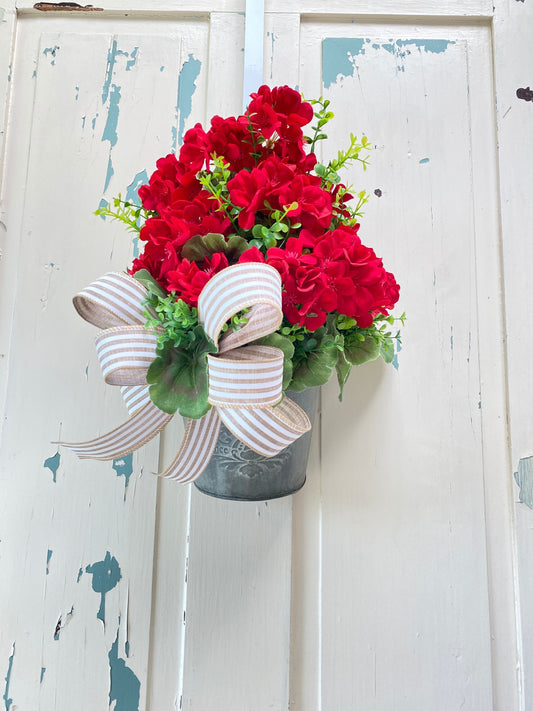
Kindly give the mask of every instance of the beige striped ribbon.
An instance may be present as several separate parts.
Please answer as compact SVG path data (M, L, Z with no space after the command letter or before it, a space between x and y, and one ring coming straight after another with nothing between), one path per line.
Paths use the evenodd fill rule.
M311 428L305 411L282 394L283 354L279 348L248 344L275 331L282 321L281 280L278 272L267 264L252 263L231 266L216 274L203 289L198 302L199 319L208 335L218 347L218 355L208 355L209 402L213 407L200 419L187 421L184 437L177 456L161 476L185 483L193 481L201 475L213 454L222 422L239 439L250 448L266 457L274 456ZM131 418L109 433L93 440L80 443L61 443L82 458L106 460L119 458L148 442L168 424L172 416L162 412L151 402L145 375L154 357L159 331L144 328L144 302L147 292L144 286L126 274L111 272L100 278L74 297L74 306L83 319L103 329L96 338L96 347L105 382L120 386ZM228 331L222 335L223 326L231 317L247 308L247 324L236 332Z

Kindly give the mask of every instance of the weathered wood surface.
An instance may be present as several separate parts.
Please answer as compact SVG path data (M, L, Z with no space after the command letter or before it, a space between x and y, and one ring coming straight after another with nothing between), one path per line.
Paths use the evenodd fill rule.
M368 173L353 169L350 180L373 195L360 232L398 276L408 320L395 368L372 362L353 373L341 405L333 383L324 388L306 487L291 499L251 505L216 501L150 475L172 458L183 428L179 422L129 462L80 462L48 443L55 438L89 438L126 418L119 396L103 385L91 342L95 331L76 316L69 299L80 288L110 268L124 269L135 247L121 228L91 215L99 203L147 178L156 157L174 149L189 124L241 111L244 2L196 5L155 3L150 23L141 17L147 3L116 1L106 9L133 10L132 16L22 12L19 20L6 174L0 205L7 227L0 264L2 386L8 388L0 462L0 683L6 708L80 709L264 709L386 711L466 710L525 711L530 703L528 673L525 699L519 696L512 530L512 476L507 439L507 375L511 423L512 465L530 455L527 368L530 307L527 299L528 209L524 194L531 163L527 131L530 103L515 96L516 88L526 87L528 5L511 0L497 4L495 58L497 95L493 86L490 24L452 17L490 18L493 6L485 0L426 2L331 3L327 6L266 0L264 80L297 85L307 96L328 95L336 114L326 155L343 146L350 131L365 132L375 144ZM530 598L531 511L520 504L517 512L522 594ZM506 376L500 244L504 252L509 371ZM522 606L525 660L533 655L532 621ZM494 106L497 97L500 152L498 158ZM521 61L513 64L513 31ZM508 90L510 66L516 87Z

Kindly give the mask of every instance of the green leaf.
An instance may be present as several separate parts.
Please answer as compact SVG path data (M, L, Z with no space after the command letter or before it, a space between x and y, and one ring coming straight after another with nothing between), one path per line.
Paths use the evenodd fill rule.
M134 278L146 287L148 291L162 298L166 298L168 296L167 293L152 276L146 269L141 269L134 274Z
M346 358L343 351L338 351L338 359L335 368L336 368L337 376L339 387L339 401L342 402L343 390L345 384L351 371L352 365Z
M237 261L240 256L250 245L244 238L237 235L231 235L227 238L218 233L209 233L204 236L200 235L196 235L190 238L185 244L182 249L182 256L186 258L190 261L200 262L206 258L211 258L213 254L221 252L227 256L230 263Z
M394 343L391 337L386 336L381 343L379 353L385 362L386 363L390 363L393 361L395 353Z
M380 354L380 346L378 341L373 336L362 331L349 331L344 333L344 353L347 361L352 365L360 365L368 361L376 359Z
M289 388L295 391L300 391L310 387L322 385L326 383L329 379L338 359L338 351L336 342L334 337L327 333L326 329L323 327L313 332L313 340L316 340L316 346L312 351L305 353L306 349L306 343L304 339L298 349L303 348L304 356L295 368Z
M291 380L293 372L293 367L292 360L294 353L294 346L290 340L290 339L276 332L258 340L255 342L263 345L272 346L280 349L284 353L283 372L283 383L282 387L284 391L287 389Z
M150 386L149 391L152 402L161 410L169 414L173 414L177 411L184 417L195 419L201 418L210 408L208 401L208 377L207 354L217 352L214 344L207 336L201 325L197 325L192 332L192 341L187 348L178 348L168 347L153 361L148 370L146 380Z

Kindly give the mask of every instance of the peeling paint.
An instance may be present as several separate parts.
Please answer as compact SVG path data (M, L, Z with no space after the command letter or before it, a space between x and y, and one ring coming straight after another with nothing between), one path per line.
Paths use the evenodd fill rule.
M114 460L112 466L116 473L118 477L123 476L125 477L125 481L124 500L126 497L126 491L128 487L130 478L133 472L133 454L129 453L124 457Z
M11 677L13 665L14 656L15 652L15 643L13 643L12 648L12 652L9 658L8 663L8 667L7 674L5 678L5 690L3 695L3 699L5 703L5 711L9 711L10 708L13 703L13 699L9 698L9 688Z
M364 51L363 49L364 39L360 38L324 38L322 45L322 76L323 86L327 88L337 81L338 76L344 77L353 75L354 69L354 65L351 59Z
M176 128L173 127L173 149L175 152L177 145L181 145L184 129L186 119L190 116L192 109L192 97L197 87L195 82L201 70L201 61L195 58L190 53L187 60L184 64L179 74L176 113L176 119L179 115L179 126L176 137Z
M120 91L122 87L113 84L111 88L107 118L101 141L109 141L111 146L116 145L118 139L117 128L119 113L119 105L121 97Z
M140 697L140 681L133 671L126 664L124 659L119 658L118 654L119 634L119 629L117 629L117 635L108 655L109 660L110 674L109 707L112 707L113 702L117 702L113 707L114 711L139 711Z
M46 670L46 668L45 667L41 667L40 679L40 683L42 684Z
M49 575L50 569L50 563L53 553L54 552L50 549L49 548L47 552L46 569L46 575Z
M46 459L43 464L43 468L47 468L52 472L53 478L53 483L56 483L57 477L57 472L60 465L60 454L58 450L54 455Z
M398 354L401 352L402 348L401 342L397 341L396 347L396 351L393 358L392 363L393 367L397 370L399 369L399 365Z
M114 169L113 167L111 155L110 155L108 160L108 164L107 168L105 181L104 186L104 192L106 191L109 185L111 179L114 174Z
M519 498L519 502L524 504L533 510L533 456L529 457L520 459L517 473L514 471L514 477L516 482L520 489Z
M420 160L419 159L419 164L422 165L429 163L430 159L426 157Z
M103 209L103 208L107 209L110 205L109 201L108 201L104 198L103 197L100 201L99 205L99 209ZM106 218L105 215L100 215L100 218L105 221ZM86 376L88 376L88 365L86 368ZM107 187L107 182L106 185Z
M93 118L91 122L93 131L94 131L96 123L96 121L99 115L97 112L94 118Z
M372 42L367 38L337 38L332 37L323 39L322 46L322 76L323 86L327 88L337 82L339 78L354 76L355 60L357 56L366 54L368 48L376 51L383 50L391 54L399 59L403 59L415 49L433 54L445 52L450 44L455 44L454 40L436 39L409 39L403 40L399 39L381 43ZM403 64L399 63L397 67L398 71L405 71Z
M57 53L61 46L55 45L52 47L48 47L43 50L43 55L45 56L50 55L52 58L51 65L55 65L55 60Z
M105 625L105 595L117 585L122 576L118 562L107 550L104 560L87 566L85 570L93 576L92 583L93 590L101 595L100 607L96 617L102 621Z
M139 48L137 45L132 51L129 56L130 57L126 63L126 71L131 71L131 69L135 66L137 59Z
M165 67L166 66L162 65L159 70L160 70L160 72L164 71Z
M83 574L83 569L84 568L80 567L78 573L76 582L79 583L80 580Z

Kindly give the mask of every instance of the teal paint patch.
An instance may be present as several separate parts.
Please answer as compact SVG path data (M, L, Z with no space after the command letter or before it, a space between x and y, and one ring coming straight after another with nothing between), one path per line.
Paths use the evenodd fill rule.
M99 205L99 209L105 209L109 208L110 204L104 197L100 201ZM100 218L105 221L106 218L105 215L100 215ZM86 368L86 376L88 376L88 365ZM106 188L108 184L107 180L107 176L106 178ZM108 172L109 170L109 164L108 165Z
M50 563L53 553L54 552L50 549L49 548L47 552L46 569L46 575L49 575Z
M101 595L100 607L96 617L102 621L105 625L105 595L116 586L122 577L118 561L107 551L104 560L87 566L85 570L93 576L92 583L93 590Z
M79 99L79 86L76 86L75 88L76 92L75 99L77 102Z
M46 670L46 668L44 667L41 668L40 679L40 683L42 684Z
M178 144L181 144L186 120L190 115L192 110L192 97L197 87L195 82L199 75L201 68L201 61L197 59L190 53L187 60L184 64L179 74L177 100L176 113L176 119L179 115L179 126L176 139L175 131L173 134L173 150L175 151Z
M519 502L525 504L528 508L533 509L533 456L524 458L519 461L518 471L514 473L514 478L520 490L519 495Z
M84 568L80 567L78 573L76 582L79 583L80 580L83 574L83 569Z
M37 74L36 70L34 70L32 74L32 78L36 78Z
M130 57L126 63L126 71L131 71L131 69L135 66L137 59L139 48L137 45L131 52L128 57Z
M163 72L165 68L165 66L163 65L161 66L160 67L160 72Z
M52 47L48 47L43 50L43 55L52 57L51 64L51 65L55 65L55 60L57 53L61 46L55 45Z
M445 52L450 44L455 44L455 41L450 40L432 39L411 39L407 40L397 40L395 43L400 50L405 47L414 46L427 52L436 54Z
M133 454L129 453L124 457L119 459L115 459L112 466L116 473L118 477L123 476L125 477L125 488L124 497L126 496L126 492L129 482L131 476L133 472Z
M118 55L129 56L128 53L118 49L117 41L113 39L111 47L108 51L106 70L103 87L102 88L102 103L106 103L108 98L112 81L116 59Z
M56 483L56 477L57 473L60 463L60 453L56 451L56 454L46 459L43 464L43 467L48 469L52 472L53 478L53 483Z
M129 658L130 652L130 642L127 640L125 643L125 649L126 657Z
M365 46L369 41L362 38L325 38L322 43L322 77L323 85L326 89L336 82L339 76L342 77L353 76L354 72L354 66L352 58L365 53Z
M97 113L94 118L93 118L91 122L93 131L94 131L96 123L97 117L98 119L99 114Z
M12 648L12 653L8 661L8 667L7 674L5 678L5 690L3 695L3 699L5 703L5 711L9 711L13 703L13 699L9 698L9 689L12 671L13 667L13 663L15 651L15 643L13 643Z
M424 158L419 161L419 164L421 164L421 165L429 163L430 158Z
M114 711L139 711L140 697L140 681L134 673L118 655L119 629L117 629L117 635L108 655L110 670L109 706L112 707L113 702L117 702L113 707Z
M454 345L453 326L451 326L450 337L450 348L453 352Z
M111 90L107 118L101 141L108 141L112 147L117 143L118 138L117 129L119 114L119 105L121 97L120 91L122 87L113 84Z
M114 174L114 169L113 167L111 155L110 154L108 161L108 165L106 173L106 175L104 187L104 191L105 193L110 183L111 178Z
M398 341L397 340L396 347L396 351L394 356L392 362L393 367L397 370L399 369L399 364L398 355L401 351L402 350L402 346L400 342Z

